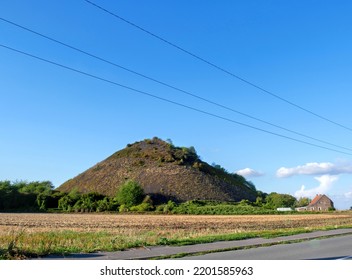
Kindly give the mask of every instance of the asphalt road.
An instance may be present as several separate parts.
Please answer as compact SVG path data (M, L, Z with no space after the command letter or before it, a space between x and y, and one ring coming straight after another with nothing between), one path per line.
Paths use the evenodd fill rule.
M179 246L157 246L136 248L122 251L112 252L79 253L67 255L50 255L38 258L41 259L78 259L82 260L86 259L99 260L118 260L147 259L159 257L167 257L172 255L183 254L199 254L212 251L219 251L223 250L228 252L215 254L199 255L191 259L241 259L296 259L309 259L347 258L352 255L352 239L352 228L338 229L326 231L318 231L288 236L284 236L266 239L267 238L255 238L242 240L222 241L210 243ZM275 248L279 248L275 252L271 252L271 247L242 250L243 248L269 246L271 245ZM274 245L277 244L282 244L286 242L296 242L303 241L302 243L297 243L297 250L294 244L288 245ZM320 240L321 237L329 237L333 240L331 244L326 240ZM327 250L328 254L317 253L318 249ZM341 250L332 255L329 253L341 247ZM249 255L253 250L259 250ZM340 236L336 240L333 236ZM341 238L345 235L350 235L344 238ZM329 246L324 244L328 242Z
M325 239L316 239L299 243L275 245L268 247L263 247L214 253L198 256L186 257L182 259L209 260L310 260L323 260L352 259L352 235L347 235L345 236L333 237Z

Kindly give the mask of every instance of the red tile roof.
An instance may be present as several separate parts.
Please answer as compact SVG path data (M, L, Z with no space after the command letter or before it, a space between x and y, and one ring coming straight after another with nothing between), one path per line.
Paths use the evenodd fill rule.
M312 206L316 204L323 196L324 195L319 195L321 194L317 195L316 196L313 200L312 200L308 206Z
M333 203L330 198L323 194L317 194L316 196L310 203L307 207L309 206L313 206L317 204L321 198L326 197L331 203L332 205Z

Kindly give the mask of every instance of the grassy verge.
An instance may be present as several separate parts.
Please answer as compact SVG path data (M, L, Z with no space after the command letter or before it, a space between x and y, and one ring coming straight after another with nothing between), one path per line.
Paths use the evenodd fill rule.
M0 259L23 259L30 258L52 254L64 254L84 252L109 251L115 251L144 246L165 245L179 246L222 241L240 240L259 237L266 238L272 238L282 236L286 236L315 231L320 230L328 230L340 228L352 228L352 226L343 226L337 227L328 226L324 227L287 229L258 231L225 234L207 235L196 237L187 237L171 238L161 237L152 232L146 232L138 236L131 237L102 231L98 232L80 232L70 231L54 232L28 233L24 230L17 232L12 232L5 237L1 236Z

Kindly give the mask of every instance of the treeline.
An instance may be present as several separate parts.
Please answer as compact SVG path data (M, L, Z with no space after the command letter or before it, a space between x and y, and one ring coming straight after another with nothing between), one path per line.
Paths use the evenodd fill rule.
M12 182L8 181L0 181L0 211L33 212L45 212L49 210L53 211L82 212L110 211L114 211L118 210L118 204L114 198L110 198L100 194L95 193L81 194L74 190L69 193L65 193L54 190L53 184L49 181L37 181L33 182L21 181Z
M93 212L116 211L124 212L129 211L149 211L154 209L153 203L150 197L144 194L142 187L137 183L133 181L128 181L120 187L115 197L109 197L96 193L89 193L81 194L75 189L67 193L60 192L55 190L53 184L49 181L37 181L33 182L19 181L14 182L8 181L0 181L0 211L33 212L59 211L70 212Z
M310 200L306 198L298 200L291 195L274 193L267 194L257 190L257 198L255 202L244 200L237 202L190 201L182 203L177 203L173 201L162 204L155 204L150 196L145 194L142 187L135 181L129 180L119 187L118 191L114 197L109 197L96 193L89 193L81 194L75 189L68 193L64 193L54 190L54 186L50 181L34 182L21 181L12 183L9 181L0 181L0 211L21 211L25 212L40 211L85 212L103 212L107 211L122 212L150 212L180 214L266 214L277 213L276 209L280 207L292 208L309 205Z
M252 202L248 200L242 200L239 202L226 202L204 201L188 201L180 204L170 201L166 204L158 205L155 209L156 212L160 212L176 214L214 215L235 215L258 214L284 214L281 212L277 211L277 208L291 208L293 211L295 207L305 206L309 204L310 199L306 198L302 198L298 200L293 196L286 194L279 194L274 192L269 194L258 192L258 196L255 202Z
M0 211L9 211L13 210L24 211L34 211L45 210L48 208L53 208L57 207L57 202L59 198L57 197L57 193L53 190L54 188L53 184L49 181L37 181L33 182L19 181L14 182L6 181L0 181Z

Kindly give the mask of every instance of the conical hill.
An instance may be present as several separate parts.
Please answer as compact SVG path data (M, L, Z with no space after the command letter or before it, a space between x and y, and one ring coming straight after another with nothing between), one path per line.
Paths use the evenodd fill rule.
M220 168L216 168L200 160L193 147L189 148L176 147L169 143L155 137L155 138L142 141L127 145L127 147L119 151L80 174L74 178L67 181L57 189L66 193L75 188L82 193L93 192L97 192L105 195L114 196L121 184L130 179L137 181L143 188L146 194L151 195L154 201L163 202L169 199L180 202L191 200L236 201L247 199L253 201L256 199L256 192L253 184L249 183L241 176L235 174L231 174Z

